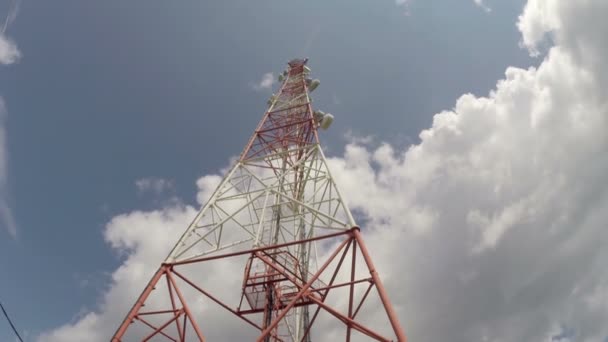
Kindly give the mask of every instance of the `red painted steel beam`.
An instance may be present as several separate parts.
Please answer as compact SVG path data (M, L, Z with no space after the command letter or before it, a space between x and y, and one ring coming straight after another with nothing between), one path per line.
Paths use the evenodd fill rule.
M353 320L353 309L354 289L354 285L353 283L355 278L356 270L356 243L353 244L353 249L351 267L351 284L349 290L349 298L348 317ZM350 342L351 334L351 327L349 324L347 327L347 331L346 342Z
M168 277L165 277L167 284L168 290L170 297L171 303L173 310L176 310L175 300L171 284ZM175 322L177 331L180 338L180 340L184 340L184 338L180 329L179 324L179 322L176 318ZM178 315L175 316L178 317Z
M171 275L171 272L166 272L166 276L168 277L172 284L179 299L183 306L183 310L185 311L185 315L188 317L191 322L191 324L201 342L202 342L206 341L202 333L190 311L187 304L182 295L175 281Z
M232 309L224 303L207 292L173 269L172 272L184 281L197 290L225 309L229 311L253 326L261 331L263 329L250 320L246 318L241 316L238 312Z
M238 256L246 254L254 253L271 249L275 249L309 242L332 238L338 236L351 234L351 230L345 230L340 232L318 236L311 238L285 243L261 247L237 252L224 254L215 256L198 258L165 264L165 266L170 266L168 265L176 266L195 263L199 262L231 257Z
M333 274L331 279L325 292L321 297L321 302L324 302L327 297L335 279L341 267L343 261L351 245L353 245L353 238L350 234L348 239L349 243L344 252ZM301 340L301 341L305 341L310 332L310 330L314 323L322 307L318 306Z
M140 321L147 326L155 330L157 329L157 327L151 324L145 320L140 317L135 318ZM178 341L173 338L164 333L165 332L160 331L159 333L164 336L173 341L177 342Z
M322 266L302 288L294 297L284 310L283 309L279 315L273 321L262 333L261 336L258 337L257 342L261 342L278 324L280 321L295 304L307 291L329 265L331 262L342 249L350 240L346 238L339 246L331 255L328 259ZM268 265L274 268L280 272L280 271L275 265L270 264Z
M169 338L175 341L175 340L171 338L161 331L164 329L169 325L175 321L180 317L178 316L174 316L173 318L169 320L165 323L159 327L153 332L147 336L142 340L142 342L146 342L150 340L151 338L160 333L161 334L164 336Z
M161 310L155 311L139 312L137 315L137 316L152 315L168 313L174 313L174 314L180 310L175 309L177 310Z
M379 295L387 313L389 320L397 337L399 342L407 342L406 336L400 324L396 313L389 299L386 291L377 272L361 236L359 229L357 228L352 230L352 232L356 240L373 279Z
M346 324L363 333L377 340L381 341L390 342L390 340L382 336L370 329L347 317L331 307L327 305L321 301L311 296L311 300L331 314L335 317L342 321Z
M372 281L361 299L360 302L354 312L352 316L352 318L356 317L356 316L363 304L368 295L373 287L374 283Z
M160 278L165 272L167 267L163 265L159 268L155 274L151 279L146 287L127 315L123 322L119 327L112 338L110 342L120 342L124 334L142 306L149 295Z

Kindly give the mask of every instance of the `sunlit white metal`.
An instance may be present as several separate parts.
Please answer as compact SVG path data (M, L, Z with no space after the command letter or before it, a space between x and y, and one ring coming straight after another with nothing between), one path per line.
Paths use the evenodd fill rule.
M257 245L267 245L272 242L279 243L291 241L297 238L303 229L305 238L313 237L318 230L346 230L356 225L354 220L333 180L320 146L316 143L307 153L307 160L298 163L299 170L295 170L295 165L276 174L271 174L254 163L238 162L222 181L214 193L188 228L167 258L165 262L174 262L202 256L247 242ZM281 221L278 241L271 241L270 236L277 233L268 220L277 210L281 210ZM292 190L297 187L304 189L300 198L295 198ZM303 173L306 177L294 182L293 172ZM281 158L278 154L270 158ZM226 235L226 230L232 231Z

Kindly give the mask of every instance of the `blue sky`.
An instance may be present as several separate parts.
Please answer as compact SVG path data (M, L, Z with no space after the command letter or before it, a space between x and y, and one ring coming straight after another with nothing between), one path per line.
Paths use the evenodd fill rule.
M457 96L470 91L481 95L491 88L509 63L524 66L535 63L517 45L519 37L513 22L524 3L497 4L493 13L486 13L469 1L412 2L409 17L392 1L279 2L223 1L197 1L175 3L163 1L103 1L88 3L69 1L40 2L23 1L8 33L17 43L23 56L17 64L0 68L0 91L8 107L9 198L18 226L17 240L6 235L0 241L3 273L12 275L0 284L4 300L19 324L33 334L70 320L84 306L93 306L105 279L100 273L111 271L120 262L103 241L101 229L113 215L139 208L146 209L156 204L146 196L137 196L135 181L148 176L174 180L176 196L192 200L195 190L193 183L200 176L226 166L230 157L239 153L262 114L268 93L254 91L251 86L266 72L279 72L289 58L307 55L322 86L315 99L320 107L337 115L336 125L322 138L330 155L341 151L348 130L362 136L373 135L384 141L415 141L420 130L430 124L432 114L451 106ZM82 288L80 279L90 279L95 283Z
M105 243L102 229L116 214L162 207L172 196L194 205L197 189L194 182L203 175L219 172L241 150L261 116L270 90L253 89L265 73L281 71L290 58L308 56L315 76L321 79L321 85L314 95L316 106L337 116L334 126L321 137L329 156L342 156L350 136L369 137L403 148L420 141L419 131L431 126L434 114L453 107L463 93L487 96L510 65L523 68L539 65L544 57L533 58L519 44L522 36L515 24L526 1L486 1L489 13L470 0L411 1L401 6L392 1L233 1L117 1L23 1L6 35L16 42L22 56L16 64L0 65L0 93L7 107L8 201L17 225L17 238L0 229L0 296L19 328L34 336L70 321L84 311L95 309L111 273L125 260ZM170 180L171 186L161 194L137 191L136 180L151 177ZM7 324L0 323L0 341L10 337ZM8 5L0 5L0 14L9 12Z

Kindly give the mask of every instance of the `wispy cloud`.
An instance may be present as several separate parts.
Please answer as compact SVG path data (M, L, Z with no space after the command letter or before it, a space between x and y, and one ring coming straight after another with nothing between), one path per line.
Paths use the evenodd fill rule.
M407 16L411 15L409 7L412 0L397 0L395 1L397 5L398 6L405 11L402 13Z
M17 239L17 224L9 204L8 195L8 153L6 143L6 137L7 133L5 124L8 114L3 98L0 95L0 222L5 228L11 237ZM19 8L20 0L11 0L10 6L0 32L0 64L8 65L15 63L19 59L21 55L15 43L6 36L6 32L11 23L15 21Z
M12 24L15 20L16 19L20 4L20 0L13 0L10 5L9 10L5 19L2 30L2 34L4 34L10 24Z
M20 0L13 0L9 8L9 10L2 26L0 33L0 64L8 65L16 62L20 59L21 54L16 45L11 39L6 36L6 32L11 23L15 22L19 8Z
M137 189L140 194L144 193L149 192L159 195L166 192L172 192L175 188L174 182L172 180L168 180L160 178L148 177L150 178L144 178L136 180L135 183Z
M481 8L486 12L488 12L488 13L492 11L492 9L485 4L484 1L485 0L473 0L476 6L480 7Z
M253 89L258 91L271 89L275 82L275 78L272 72L270 72L264 74L259 82L251 85Z
M17 225L9 205L8 200L8 163L6 143L6 134L5 123L7 116L7 112L2 98L0 96L0 222L5 228L12 238L17 238Z
M339 97L335 94L332 94L332 103L335 105L341 105L342 103L342 102Z

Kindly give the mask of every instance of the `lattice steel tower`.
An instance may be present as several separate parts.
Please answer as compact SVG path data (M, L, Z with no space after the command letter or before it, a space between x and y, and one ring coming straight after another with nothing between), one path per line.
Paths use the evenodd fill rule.
M112 338L112 342L140 340L179 341L212 339L204 332L211 329L201 317L212 317L216 310L223 310L246 323L250 328L242 327L243 339L266 341L355 340L406 341L405 336L353 218L332 177L318 139L318 128L327 129L334 117L311 108L310 92L319 85L319 81L310 79L306 60L295 59L289 62L287 68L279 77L281 89L269 99L269 107L236 163L227 173L208 201L199 212L143 291ZM230 267L235 264L245 268L244 273L237 274L238 282L224 280L230 273ZM206 274L203 266L221 263ZM384 332L377 331L375 326L384 326Z

